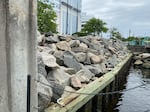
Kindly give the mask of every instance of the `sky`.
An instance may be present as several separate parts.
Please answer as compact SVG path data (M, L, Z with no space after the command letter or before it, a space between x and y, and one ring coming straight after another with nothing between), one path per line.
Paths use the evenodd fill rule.
M97 18L99 18L106 22L108 27L110 28L114 27L118 29L124 37L127 37L129 34L129 30L131 31L131 35L138 36L150 36L150 0L82 0L82 12L86 12L87 14L92 15Z

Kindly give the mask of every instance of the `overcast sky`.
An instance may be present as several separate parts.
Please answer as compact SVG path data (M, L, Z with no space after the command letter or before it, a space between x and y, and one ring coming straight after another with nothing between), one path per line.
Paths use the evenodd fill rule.
M142 36L149 35L150 37L150 0L82 0L82 11L99 18L105 21L108 25L108 27L115 27L121 32L123 36L127 37L129 34L129 29L131 29L131 34L137 36Z

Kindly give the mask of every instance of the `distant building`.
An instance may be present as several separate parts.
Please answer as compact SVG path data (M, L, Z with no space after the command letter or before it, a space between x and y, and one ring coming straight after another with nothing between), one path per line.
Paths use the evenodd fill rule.
M58 26L57 31L61 34L72 34L76 32L80 31L81 27L81 4L82 0L49 0L49 2L53 7L57 15L57 21L56 21Z
M86 23L88 21L95 16L89 15L87 13L83 12L81 14L81 30Z

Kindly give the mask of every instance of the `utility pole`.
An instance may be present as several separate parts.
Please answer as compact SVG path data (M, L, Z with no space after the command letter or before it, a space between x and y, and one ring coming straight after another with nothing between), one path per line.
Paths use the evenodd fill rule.
M0 112L28 112L27 109L27 77L29 73L31 76L31 83L30 100L30 104L29 106L30 112L37 112L38 110L34 108L38 107L37 89L36 82L33 80L37 78L36 50L36 39L37 21L36 17L37 13L37 0L0 0L0 33Z
M129 38L131 35L131 30L129 28Z

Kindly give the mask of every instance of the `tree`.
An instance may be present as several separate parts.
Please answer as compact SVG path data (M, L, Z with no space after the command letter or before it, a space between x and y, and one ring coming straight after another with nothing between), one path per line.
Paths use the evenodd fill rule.
M57 28L56 20L56 16L57 18L56 14L53 9L51 5L46 2L48 1L42 0L38 0L38 30L41 32L48 32L50 31L56 33L56 26Z
M121 34L116 28L112 28L111 30L110 28L110 37L112 38L116 38L121 40L125 40L124 39Z
M93 34L95 36L96 35L100 35L101 33L101 37L103 32L106 33L108 30L108 28L104 26L107 24L100 19L94 18L91 19L88 21L87 21L82 30L82 32L84 32L88 34Z

